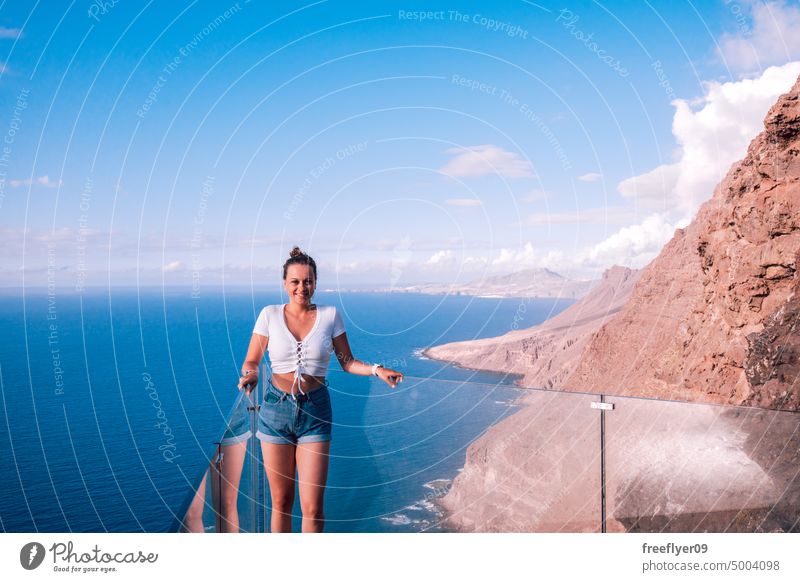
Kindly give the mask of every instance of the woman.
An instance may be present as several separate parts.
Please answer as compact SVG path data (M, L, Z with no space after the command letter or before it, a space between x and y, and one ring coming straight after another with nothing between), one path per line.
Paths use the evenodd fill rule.
M317 280L316 264L312 258L295 247L283 267L284 286L289 298L287 305L264 306L256 322L239 384L240 389L252 390L258 383L258 369L265 352L269 350L272 373L260 410L257 436L262 442L262 452L272 500L271 532L290 532L295 488L295 470L298 475L303 532L322 532L324 525L323 500L327 476L331 434L332 414L325 373L333 350L343 370L356 375L376 375L393 388L403 379L403 374L376 364L369 364L355 359L351 351L341 317L334 306L324 306L311 303Z

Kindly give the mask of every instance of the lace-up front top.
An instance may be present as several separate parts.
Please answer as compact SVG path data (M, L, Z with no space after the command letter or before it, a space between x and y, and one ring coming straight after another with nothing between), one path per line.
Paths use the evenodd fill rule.
M345 332L344 324L335 306L327 306L317 305L315 321L311 330L302 340L298 341L288 328L285 318L284 304L266 306L261 310L252 333L269 337L268 352L273 373L282 373L295 372L292 393L296 384L301 393L300 382L301 374L316 376L325 376L333 348L332 339Z

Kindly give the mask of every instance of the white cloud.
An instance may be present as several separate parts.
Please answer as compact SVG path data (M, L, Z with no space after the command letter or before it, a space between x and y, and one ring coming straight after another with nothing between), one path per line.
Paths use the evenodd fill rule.
M50 180L48 175L44 175L36 178L31 178L20 180L10 180L8 184L12 187L17 187L34 185L38 185L50 188L54 188L59 186L62 184L62 180L54 181Z
M550 197L550 193L544 190L540 189L532 189L524 196L519 199L522 202L537 202L541 200L546 199Z
M738 3L725 2L740 27L736 34L726 33L721 36L718 49L719 54L727 66L735 70L744 71L758 71L770 65L781 64L800 57L800 7L788 5L782 0L766 2Z
M389 267L390 277L390 287L393 288L397 286L411 261L413 254L411 250L412 242L410 235L406 234L392 250L392 254Z
M59 265L70 268L75 266L75 245L79 243L85 246L87 261L99 256L106 257L112 240L112 232L86 228L82 229L63 227L45 230L0 227L0 269L7 269L11 266L21 264L34 269L47 267L50 252L55 252ZM7 284L7 282L0 282L0 286Z
M637 199L637 201L646 205L675 207L676 199L671 195L675 190L681 170L680 163L661 165L646 173L626 179L619 183L617 189L623 197Z
M671 239L677 226L669 222L664 214L652 214L639 224L624 227L603 241L584 250L578 257L578 263L584 267L599 267L606 268L612 265L621 265L636 268L641 268L658 255L664 244Z
M577 177L578 181L589 182L594 182L599 180L602 178L602 174L598 173L590 172Z
M481 200L472 198L467 198L465 199L447 199L445 202L446 204L456 206L480 206L484 204Z
M486 257L480 256L469 256L464 259L463 264L464 270L474 270L483 268L487 266L490 260Z
M440 267L453 265L455 262L455 256L452 250L448 249L444 250L441 250L435 253L426 261L426 265Z
M779 96L790 89L800 73L800 62L792 62L779 67L770 67L758 78L726 83L709 82L705 84L706 93L701 101L702 107L695 111L686 100L680 99L673 101L675 108L672 131L680 147L678 162L660 166L641 175L626 179L619 183L618 190L623 197L635 199L651 208L655 205L664 210L677 210L683 220L693 217L701 203L711 197L714 188L733 163L745 155L748 144L761 131L766 113Z
M501 249L498 257L492 261L492 265L499 265L519 263L529 265L536 257L536 255L532 243L528 241L522 249L511 249L503 248Z
M523 159L516 153L506 151L499 147L491 144L485 144L476 146L450 148L444 151L455 156L439 171L452 176L476 176L496 174L511 178L533 177L534 173L531 163Z
M21 37L21 30L16 28L0 27L0 38L7 39L11 38L14 39Z
M557 249L546 250L542 249L537 250L530 241L520 248L502 248L496 258L491 261L492 267L501 270L535 267L540 268L549 268L563 274L569 272L594 273L598 270L603 270L613 265L620 265L635 268L641 268L658 255L664 244L672 238L676 228L685 227L688 223L684 221L674 224L662 213L655 213L645 218L641 223L623 227L601 242L566 253Z
M538 251L533 247L532 242L527 242L522 248L512 249L502 248L496 258L491 261L491 265L494 269L502 271L517 270L524 268L537 267L559 267L564 265L565 256L560 250Z
M181 261L173 261L163 266L162 270L165 272L173 272L177 271L182 270L184 265Z
M625 207L610 206L584 209L577 209L572 212L534 213L527 216L523 223L525 225L558 224L570 224L574 223L587 224L619 224L628 223L635 219L635 210L631 207Z
M365 269L365 265L361 262L357 261L352 261L350 262L337 262L335 266L335 272L342 274L352 274L361 272Z
M230 246L256 247L261 246L277 246L285 242L283 240L277 237L253 237L236 240L225 241ZM190 244L196 244L190 240Z

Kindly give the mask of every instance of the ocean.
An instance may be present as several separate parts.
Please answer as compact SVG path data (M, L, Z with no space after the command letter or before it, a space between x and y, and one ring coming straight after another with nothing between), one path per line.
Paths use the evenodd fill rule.
M0 295L0 390L3 424L0 428L0 460L6 472L0 506L0 527L4 532L167 532L187 494L210 459L227 414L237 395L236 383L257 314L263 305L283 302L279 293L207 292L196 298L186 289L117 289L70 294L44 289L24 292L5 290ZM354 357L391 366L407 376L395 391L375 378L345 374L332 356L329 374L335 422L326 499L326 531L359 532L435 531L439 528L433 498L444 493L463 465L468 444L516 409L512 402L522 390L512 385L516 377L463 369L421 357L421 349L441 343L493 336L538 323L570 306L572 300L467 297L393 293L315 293L314 303L337 305L342 311Z

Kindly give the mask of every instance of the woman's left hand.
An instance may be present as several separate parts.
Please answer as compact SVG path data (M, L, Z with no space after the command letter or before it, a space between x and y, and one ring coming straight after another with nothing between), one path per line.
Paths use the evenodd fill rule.
M391 388L395 388L400 381L401 383L404 377L402 373L388 368L379 367L377 371L378 377L388 384Z

